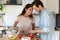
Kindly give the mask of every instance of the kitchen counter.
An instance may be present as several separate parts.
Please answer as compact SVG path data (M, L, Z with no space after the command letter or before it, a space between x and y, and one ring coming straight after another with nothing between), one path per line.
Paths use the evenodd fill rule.
M56 38L54 39L59 40L60 40L60 31L55 30L57 31L55 31ZM4 34L2 38L0 38L0 40L9 40L9 39L8 35ZM33 40L40 39L35 37L31 40ZM16 40L20 40L18 37Z
M31 40L40 40L40 38L35 36ZM16 40L21 40L21 39L19 39L18 36ZM30 40L30 39L29 40Z
M4 35L1 39L0 37L0 40L8 40L10 39L6 36L8 35Z
M11 40L6 36L8 35L4 35L2 39L1 37L0 40ZM41 40L37 37L35 37L30 40ZM20 40L18 37L16 40Z
M59 40L60 40L60 36L58 35L60 35L60 31L55 31L56 38L54 39ZM4 35L2 39L1 37L0 40L9 40L8 36L6 35ZM34 38L31 40L35 39L37 38ZM19 40L18 38L17 40Z

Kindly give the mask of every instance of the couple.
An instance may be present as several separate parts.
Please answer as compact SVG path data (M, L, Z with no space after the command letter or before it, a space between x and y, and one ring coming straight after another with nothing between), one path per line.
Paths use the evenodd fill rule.
M48 11L48 10L44 8L44 6L42 2L37 0L38 1L33 1L32 4L27 4L20 15L17 17L17 19L14 24L14 29L15 29L21 32L24 31L27 33L30 33L28 32L33 33L39 33L41 35L39 35L41 38L41 40L55 40L54 37L55 39L54 33L55 29L54 31L55 27L55 22L53 14ZM40 17L39 26L40 30L32 30L32 26L33 28L32 24L34 23L33 20L34 22L32 14L33 9L37 11L38 13L39 11Z

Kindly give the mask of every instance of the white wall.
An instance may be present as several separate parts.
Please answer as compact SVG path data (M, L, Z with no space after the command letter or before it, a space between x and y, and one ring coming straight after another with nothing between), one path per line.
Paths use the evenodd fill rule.
M46 8L50 11L55 13L59 13L59 0L41 0L43 3L45 7ZM32 0L23 0L23 5L27 5L25 4L30 3L34 1Z
M19 5L15 6L17 5L5 5L4 8L5 15L4 16L4 22L6 26L12 26L16 18L21 12L24 6Z
M15 20L18 15L19 14L20 14L25 5L32 2L34 0L22 0L22 3L24 4L20 5L4 5L4 13L5 11L4 20L5 26L13 26Z
M52 12L59 13L59 0L41 0L44 4L45 8L46 8Z
M33 0L23 0L23 5L25 5L29 3L33 2Z

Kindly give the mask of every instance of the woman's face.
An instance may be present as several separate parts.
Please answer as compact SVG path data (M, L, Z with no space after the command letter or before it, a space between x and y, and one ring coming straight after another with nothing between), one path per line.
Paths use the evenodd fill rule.
M26 9L26 14L28 17L31 13L32 14L33 9L31 8L33 7L28 7L30 8Z

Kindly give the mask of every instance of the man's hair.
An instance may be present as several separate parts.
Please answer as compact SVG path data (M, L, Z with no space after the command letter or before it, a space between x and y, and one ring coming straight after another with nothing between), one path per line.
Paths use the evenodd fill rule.
M40 4L43 8L44 6L42 2L43 1L37 0L36 0L32 2L32 6L35 5L37 6L35 7L39 7Z

